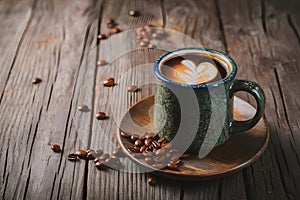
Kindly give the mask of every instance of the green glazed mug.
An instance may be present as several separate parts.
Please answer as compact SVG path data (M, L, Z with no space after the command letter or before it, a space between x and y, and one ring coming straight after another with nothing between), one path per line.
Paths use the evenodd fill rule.
M154 126L160 137L164 137L183 152L195 153L199 153L199 156L204 157L211 149L224 143L228 140L231 134L248 130L258 123L263 114L265 106L265 96L263 91L257 83L246 80L239 80L235 79L237 72L237 66L233 59L221 52L211 49L205 48L191 47L187 48L177 49L166 53L157 59L154 65L154 72L158 81L156 86L154 112ZM199 84L189 84L175 81L162 72L162 67L164 67L168 61L175 58L188 59L190 55L198 56L220 62L226 71L226 75L215 80ZM255 99L257 103L257 107L256 112L253 118L245 121L236 121L233 117L233 111L234 107L233 102L234 93L238 91L244 91L250 93Z

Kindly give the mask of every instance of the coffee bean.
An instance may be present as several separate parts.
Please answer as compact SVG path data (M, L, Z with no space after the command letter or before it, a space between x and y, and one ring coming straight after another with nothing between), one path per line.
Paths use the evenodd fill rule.
M162 147L161 146L159 142L155 141L152 142L153 146L153 147L158 148Z
M179 165L183 162L179 159L175 159L177 160L174 160L170 163L176 163L174 164Z
M143 145L143 141L139 139L135 141L134 146L139 147L141 147Z
M113 78L109 78L103 82L103 85L107 87L110 87L115 85L115 79Z
M147 151L153 151L153 146L151 145L147 147L146 150Z
M138 138L139 140L139 136L133 135L132 135L130 139L131 139L132 142L135 142Z
M105 170L107 167L103 161L99 161L101 162L96 162L95 164L97 168L97 169L101 170Z
M127 139L132 137L132 135L128 133L121 131L120 133L121 137L126 138L127 138Z
M121 30L119 28L115 27L116 28L112 28L110 32L110 34L115 34L121 32Z
M130 10L129 13L130 16L135 17L139 15L139 12L136 10Z
M85 150L78 150L74 153L81 159L86 159L87 153Z
M97 157L94 159L94 163L96 163L100 161L101 161L103 160L99 158L101 157Z
M140 148L140 151L141 153L145 151L147 147L148 146L144 145Z
M95 155L94 157L95 151L93 150L88 150L87 153L86 158L90 160L93 159L95 159Z
M61 152L61 149L60 145L56 144L53 144L51 147L51 149L55 152Z
M98 112L96 116L96 117L98 120L102 120L106 118L106 114L103 112Z
M168 169L173 170L178 170L178 165L174 163L168 163L167 166Z
M168 149L172 148L172 144L170 143L163 143L161 146L165 149L167 150Z
M97 61L97 65L100 66L106 65L107 63L105 60L101 59Z
M127 149L133 153L138 153L139 152L139 148L137 147L128 147L129 148Z
M150 176L148 179L148 184L151 185L156 185L156 179L155 178Z
M110 155L106 153L104 154L103 155L99 157L99 159L104 161L105 160L110 157Z
M146 163L151 165L151 164L155 163L154 162L151 157L147 157L144 159Z
M148 48L151 48L152 49L156 47L154 44L150 43L149 45L148 43Z
M38 84L42 82L42 79L38 77L35 77L32 81L33 84Z
M146 139L146 134L145 134L141 136L138 138L143 141Z
M151 144L153 140L152 138L147 138L147 140L146 138L144 142L145 144L146 145L148 146L151 145Z
M184 155L183 153L180 157L180 159L185 159L190 157L190 154L186 153Z
M89 110L88 106L83 104L83 105L78 106L78 110L84 112L88 111Z
M78 159L76 154L72 153L70 153L67 157L68 160L71 161L76 161Z
M111 157L110 157L105 160L105 164L108 166L113 164L114 162L115 164L115 160Z
M156 151L156 155L159 156L165 154L165 150L163 149L159 149Z
M166 138L164 137L161 138L157 141L162 144L166 142Z
M99 34L98 37L98 39L103 40L101 39L106 39L107 38L105 34Z
M134 86L130 86L127 88L128 92L137 92L139 88L138 87L133 85Z

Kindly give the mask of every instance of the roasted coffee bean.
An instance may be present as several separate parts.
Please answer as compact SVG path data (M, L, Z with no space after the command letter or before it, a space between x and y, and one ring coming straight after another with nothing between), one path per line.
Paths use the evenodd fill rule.
M161 138L157 141L162 144L166 142L166 138L164 136L163 138Z
M105 60L101 59L97 61L97 65L100 66L106 65L107 63Z
M136 10L130 10L129 13L130 16L135 17L139 15L139 12Z
M110 157L106 159L105 160L105 164L108 166L113 164L114 162L115 164L115 160L111 157Z
M140 148L140 151L141 153L145 151L147 147L148 146L144 145Z
M61 152L61 149L60 145L56 144L53 144L51 147L51 149L55 152Z
M138 138L143 141L146 139L146 134L145 134L141 136Z
M173 170L178 170L178 165L174 163L168 163L167 166L168 169Z
M121 131L120 133L121 137L126 138L130 138L133 136L131 134Z
M151 157L147 157L143 160L145 160L145 162L151 165L154 163L153 159Z
M146 144L144 145L150 146L153 140L152 138L149 138L145 139L144 143Z
M190 154L186 153L184 155L183 153L180 157L180 159L185 159L190 157Z
M128 147L129 148L127 149L133 153L138 153L139 152L139 148L137 147Z
M103 85L107 87L110 87L115 85L115 79L111 77L112 78L109 78L103 82Z
M139 140L139 136L133 135L132 135L130 139L131 139L132 142L135 142L138 138Z
M149 45L148 43L148 48L151 48L152 49L156 47L154 44L150 43Z
M103 154L103 155L99 157L99 159L104 161L105 160L110 157L110 155L106 153Z
M121 32L121 30L119 28L115 27L116 28L112 28L110 32L110 34L115 34Z
M93 150L88 150L86 156L87 159L92 160L90 159L95 159L95 155L94 157L95 151Z
M147 147L146 150L147 151L151 151L149 152L153 151L153 145L151 145Z
M106 114L103 112L98 112L96 116L96 117L98 120L102 120L106 118Z
M102 154L103 156L103 150L101 149L99 149L95 151L94 156L96 158L101 156Z
M107 38L105 34L99 34L98 37L98 39L103 40L101 39L106 39Z
M156 151L156 155L159 156L165 154L165 149L159 149Z
M154 140L152 143L153 147L158 148L162 147L161 146L160 143Z
M103 161L99 161L101 162L96 162L95 164L97 168L97 169L101 170L105 170L107 167Z
M78 158L76 154L74 153L70 153L67 157L68 160L71 161L76 161Z
M151 185L156 185L156 178L155 178L151 176L148 178L148 184Z
M127 88L128 92L137 92L139 88L137 86L131 85L133 86L130 86Z
M113 152L113 155L119 157L125 157L125 155L122 150L121 147L117 147Z
M143 141L139 139L135 141L134 146L139 147L141 147L143 145Z
M42 79L38 77L35 77L32 81L33 84L37 84L42 82Z
M87 151L83 150L78 150L74 153L81 159L86 159L87 153Z
M94 163L96 163L100 161L101 161L103 160L99 158L101 157L97 157L94 159Z
M79 107L78 105L78 110L84 112L88 111L89 109L87 105L80 105Z

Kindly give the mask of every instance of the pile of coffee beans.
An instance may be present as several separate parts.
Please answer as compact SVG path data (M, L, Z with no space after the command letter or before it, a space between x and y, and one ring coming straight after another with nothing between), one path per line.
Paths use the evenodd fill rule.
M120 132L121 136L125 139L130 140L131 145L126 148L131 152L132 156L141 160L151 166L157 169L161 169L165 167L171 170L179 170L179 167L182 162L181 159L189 157L189 154L185 154L181 155L178 149L172 147L172 144L167 141L165 137L160 138L157 133L146 133L140 136L124 132Z
M142 47L155 48L155 45L151 43L152 41L156 39L160 39L162 38L164 34L163 30L156 27L150 24L146 24L146 25L142 27L142 28L137 31L135 41L140 46Z
M89 149L91 150L86 150L80 149L75 151L75 153L70 153L66 158L70 161L76 161L79 159L90 160L94 160L94 161L96 168L100 170L104 170L108 167L114 168L115 169L119 169L123 167L122 163L121 163L119 158L125 156L120 147L118 147L113 151L113 155L111 157L108 153L104 153L102 149L95 150ZM52 147L53 151L55 151L53 148L54 144Z

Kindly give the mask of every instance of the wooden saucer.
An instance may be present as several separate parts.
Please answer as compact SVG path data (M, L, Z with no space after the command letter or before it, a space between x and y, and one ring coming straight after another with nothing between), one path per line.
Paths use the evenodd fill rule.
M120 136L120 130L129 133L140 135L144 134L146 132L152 132L153 128L152 120L153 112L154 96L149 96L132 106L127 112L122 119L118 130L117 137L118 141L124 152L129 158L147 168L152 169L155 174L171 179L189 181L194 181L221 177L222 176L233 173L242 169L251 164L255 161L262 155L266 148L269 140L269 133L265 119L261 119L257 125L250 130L244 132L233 134L227 142L220 146L215 148L203 159L199 159L197 155L193 155L186 159L182 160L183 162L178 171L166 169L160 169L158 170L147 164L141 159L132 156L131 152L128 151L127 147L132 145L129 140ZM255 112L255 108L245 101L236 97L234 99L234 118L237 120L243 120L251 118Z

